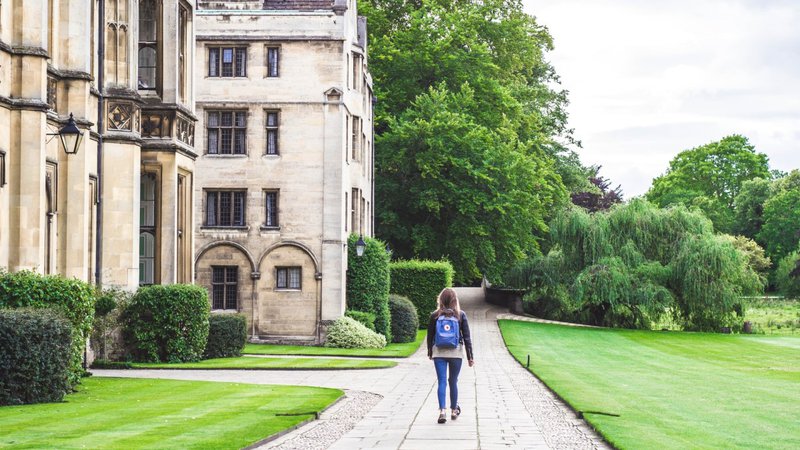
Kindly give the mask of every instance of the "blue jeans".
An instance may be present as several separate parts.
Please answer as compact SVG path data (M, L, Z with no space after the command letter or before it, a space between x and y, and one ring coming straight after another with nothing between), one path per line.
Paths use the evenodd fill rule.
M450 392L450 401L451 409L455 408L458 404L458 388L457 386L458 378L462 365L462 358L447 358L437 357L433 359L438 381L438 400L440 409L445 409L445 400L446 388L449 380ZM449 379L447 377L449 367Z

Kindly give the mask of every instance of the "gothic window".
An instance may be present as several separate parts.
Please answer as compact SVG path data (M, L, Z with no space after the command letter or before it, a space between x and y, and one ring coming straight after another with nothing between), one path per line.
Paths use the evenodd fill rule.
M279 154L278 145L279 111L266 111L266 135L267 139L266 146L266 155L275 155Z
M246 147L247 117L247 111L209 111L207 117L207 154L236 154L243 155L247 153Z
M107 0L106 7L106 54L105 52L106 63L107 79L109 83L120 85L127 85L128 81L128 0Z
M139 285L149 285L154 283L155 265L155 237L152 232L141 232L139 236Z
M238 268L235 266L212 266L212 309L217 310L237 310L238 288Z
M205 226L214 227L241 227L245 226L245 191L236 190L238 191L206 191L206 215Z
M301 290L301 281L302 267L276 267L276 289Z
M5 151L0 150L0 188L1 188L6 185L6 164L5 159L6 155Z
M159 25L159 13L158 2L155 0L141 0L139 3L139 32L138 55L138 89L143 90L154 90L158 87L159 57L158 45Z

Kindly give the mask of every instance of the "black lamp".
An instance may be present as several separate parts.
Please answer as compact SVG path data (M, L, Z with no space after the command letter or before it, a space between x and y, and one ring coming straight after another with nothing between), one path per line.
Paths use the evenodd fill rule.
M358 240L356 244L356 252L358 257L364 256L363 255L366 247L366 243L363 239L363 235L360 235Z
M80 146L82 140L83 134L76 124L71 112L67 124L59 130L58 135L62 144L62 147L67 154L76 154Z

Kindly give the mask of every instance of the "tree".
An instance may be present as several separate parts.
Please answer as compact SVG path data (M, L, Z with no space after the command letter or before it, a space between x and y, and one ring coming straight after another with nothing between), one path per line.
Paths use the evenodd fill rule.
M397 256L430 259L445 257L453 263L456 283L468 282L484 274L498 276L509 266L537 249L537 237L546 233L545 214L566 194L557 176L544 158L537 161L520 152L513 132L501 127L490 129L480 124L467 112L477 104L472 90L466 85L457 93L450 93L443 87L418 97L413 106L391 122L388 131L378 138L381 146L394 151L379 153L376 166L383 168L386 175L383 183L377 184L377 197L383 199L384 206L381 212L381 236L391 242Z
M731 325L742 310L740 296L757 293L763 286L753 262L763 264L763 256L751 242L740 241L729 236L714 234L711 222L701 213L682 206L658 208L642 199L634 200L591 214L581 208L573 208L560 212L550 224L550 237L555 249L545 257L536 256L516 266L506 274L505 280L509 285L530 290L525 298L532 310L547 314L546 318L576 321L597 325L648 328L669 311L685 329L714 331L723 325Z
M621 203L623 199L620 185L613 189L609 189L611 182L603 177L599 176L600 167L596 166L592 168L592 174L588 180L593 189L570 194L572 203L585 209L589 212L594 212L608 209L615 204Z
M646 195L647 199L661 207L677 204L695 205L714 219L715 228L719 231L730 232L734 219L733 210L734 200L739 193L744 182L756 178L770 178L767 155L757 153L745 136L732 135L711 143L681 152L670 162L670 166L665 174L654 179L652 187Z
M554 89L559 79L543 55L552 48L552 40L546 29L523 11L520 0L363 0L359 9L369 20L370 62L379 102L376 108L376 232L391 244L398 256L434 259L449 258L456 269L456 281L464 284L485 274L498 275L511 264L538 251L537 240L546 235L548 215L568 201L565 184L586 178L575 175L584 169L566 147L575 143L566 124L566 91Z
M734 219L733 232L740 235L753 239L757 236L763 225L763 205L770 196L772 187L771 181L765 178L753 178L755 179L745 181L742 185L739 194L735 197L734 204L735 215Z
M758 241L764 244L767 254L775 261L779 261L790 252L796 249L800 240L800 171L796 170L786 177L773 183L773 194L763 204L763 225L757 235Z

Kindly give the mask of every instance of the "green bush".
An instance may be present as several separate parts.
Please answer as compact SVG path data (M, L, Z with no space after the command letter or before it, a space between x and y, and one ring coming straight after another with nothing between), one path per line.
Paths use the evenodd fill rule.
M386 346L386 340L384 335L372 331L360 323L353 319L348 317L340 317L329 327L325 344L325 347L348 348L382 348Z
M241 356L247 338L246 319L243 314L212 314L209 318L209 327L208 338L204 353L204 357L208 359L213 358L236 357Z
M176 284L174 285L157 285L140 288L123 313L123 333L133 359L140 362L187 362L201 360L208 336L210 308L207 290L201 286Z
M349 317L357 321L372 331L376 331L375 326L375 314L373 313L366 312L354 310L345 310L345 316Z
M364 253L361 257L357 256L356 245L359 236L353 234L349 237L348 244L347 297L348 309L373 313L375 317L374 325L377 332L385 336L387 341L391 341L391 318L388 305L389 287L389 256L385 250L385 244L378 240L370 238L364 238L366 245Z
M419 320L415 306L408 298L394 294L391 294L389 298L389 304L391 315L391 319L393 342L400 343L413 342L416 338L416 334L419 327Z
M392 262L390 266L391 274L391 293L407 297L417 308L419 327L427 327L429 315L436 309L436 300L439 294L444 288L452 286L454 271L453 266L447 261L408 260Z
M70 388L69 376L72 339L72 325L59 310L47 309L20 308L22 309L0 309L0 388L0 405L11 405L61 401Z
M776 272L776 283L779 291L787 298L800 298L800 249L789 254L780 260Z
M59 310L72 323L71 356L69 382L71 387L77 385L84 372L83 365L83 358L86 341L90 334L94 317L95 292L92 286L85 282L75 279L69 279L57 276L46 276L27 270L11 273L0 270L0 308L18 308L22 307L45 308L53 308Z

